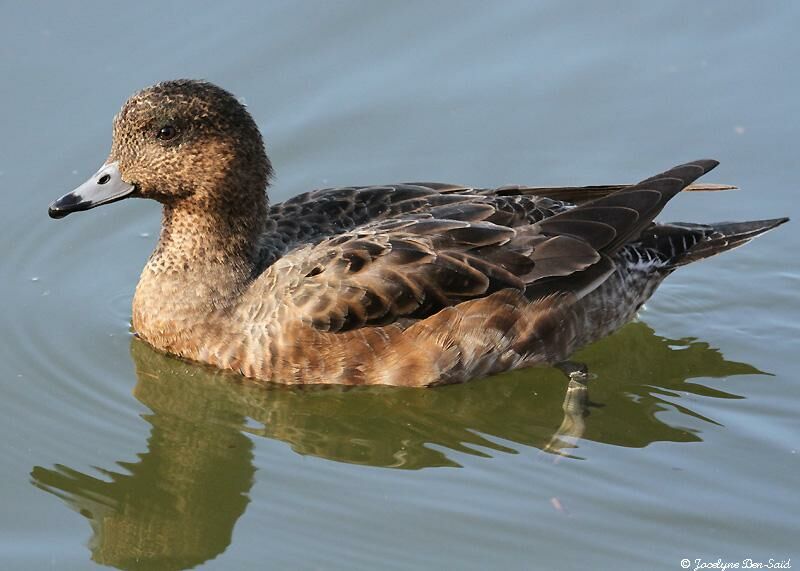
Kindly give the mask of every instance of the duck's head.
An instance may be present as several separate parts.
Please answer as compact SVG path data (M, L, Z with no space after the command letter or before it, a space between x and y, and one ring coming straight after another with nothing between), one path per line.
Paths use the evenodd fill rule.
M271 165L265 153L262 138L254 121L243 105L230 93L208 82L192 80L177 80L156 84L133 95L124 105L114 121L111 154L101 168L84 183L49 206L49 215L54 218L61 218L72 212L86 210L129 197L151 198L164 204L197 203L207 207L216 204L246 203L255 196L262 197L271 171Z

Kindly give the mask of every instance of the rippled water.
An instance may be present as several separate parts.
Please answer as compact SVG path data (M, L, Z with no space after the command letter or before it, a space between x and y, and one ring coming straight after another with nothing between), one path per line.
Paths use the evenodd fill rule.
M794 3L370 3L110 4L91 5L6 5L0 25L0 71L4 77L0 125L0 187L2 194L0 429L4 437L0 465L0 569L86 569L98 564L130 569L226 568L327 569L679 569L682 557L707 561L798 560L798 338L800 334L800 236L795 221L741 249L677 272L663 285L636 322L577 355L595 375L582 439L558 438L566 380L552 369L530 370L433 390L377 389L269 389L155 353L129 335L130 298L141 268L158 235L157 205L132 200L55 223L46 217L46 204L93 173L108 153L111 117L130 92L161 79L205 76L244 97L263 130L278 174L271 196L277 201L317 186L424 179L476 184L629 182L691 159L712 155L723 162L708 180L738 184L740 192L684 195L670 204L663 218L704 221L800 215L797 197L799 7ZM542 451L563 447L564 457Z

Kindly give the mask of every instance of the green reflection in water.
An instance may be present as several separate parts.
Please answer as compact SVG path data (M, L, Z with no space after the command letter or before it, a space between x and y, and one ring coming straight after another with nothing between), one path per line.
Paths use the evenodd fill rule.
M285 441L298 453L354 464L407 469L459 465L447 455L450 450L491 457L495 452L514 452L513 443L542 449L551 441L563 419L562 405L566 381L561 373L550 368L519 371L462 385L428 389L378 388L299 388L256 385L235 376L161 355L136 339L130 347L139 378L133 395L153 412L143 418L153 426L146 450L135 463L118 463L126 472L103 471L106 480L59 465L53 469L34 467L32 484L57 496L89 519L94 533L89 546L94 561L126 569L185 569L218 556L230 545L233 527L246 508L254 474L252 442L244 433ZM657 441L688 442L701 440L698 430L670 425L657 414L668 408L712 424L679 402L683 393L719 398L742 398L698 383L691 379L762 373L750 365L725 360L719 351L693 339L670 340L658 336L645 324L637 321L577 355L597 378L590 383L591 401L599 404L587 419L583 438L617 446L642 447Z

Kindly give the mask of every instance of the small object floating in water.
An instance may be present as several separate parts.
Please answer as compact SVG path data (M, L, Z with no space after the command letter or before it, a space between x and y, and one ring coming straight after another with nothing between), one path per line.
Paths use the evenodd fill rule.
M564 515L570 515L558 497L553 497L549 500L551 504L556 511Z
M694 160L636 184L583 187L505 187L486 189L439 183L408 183L315 190L270 207L265 191L273 171L257 126L243 105L228 92L205 81L181 80L159 83L131 96L115 119L110 159L87 181L49 206L53 219L132 197L154 199L163 205L162 232L157 246L143 270L133 301L133 328L139 337L161 351L268 381L297 384L318 383L424 386L458 382L516 368L564 361L578 348L614 331L628 321L667 275L680 266L729 250L787 221L783 218L735 223L654 223L666 203L684 189L719 190L724 186L693 183L719 163L712 160Z

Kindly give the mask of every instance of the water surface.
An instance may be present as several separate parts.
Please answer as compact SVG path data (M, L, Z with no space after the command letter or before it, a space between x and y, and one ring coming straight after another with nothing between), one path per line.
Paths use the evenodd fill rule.
M800 215L796 200L800 40L800 10L794 3L486 3L253 2L219 5L97 2L81 6L6 5L0 27L0 71L5 79L0 112L0 187L2 194L0 429L4 435L0 465L0 566L4 569L86 569L105 565L124 569L241 568L310 569L679 569L681 558L731 561L799 558L797 478L800 459L796 412L800 399L796 370L800 315L799 234L793 222L741 249L678 271L659 289L637 321L577 355L593 372L590 410L581 439L559 436L566 379L553 369L528 370L434 390L265 387L158 354L129 335L130 302L138 274L158 235L158 205L131 200L55 223L46 217L47 202L85 180L107 157L112 116L131 92L155 81L180 77L206 77L243 97L264 132L277 175L271 195L277 201L319 186L436 179L475 185L630 182L687 160L709 156L723 161L708 180L738 184L740 192L680 195L664 212L664 219L710 221Z

